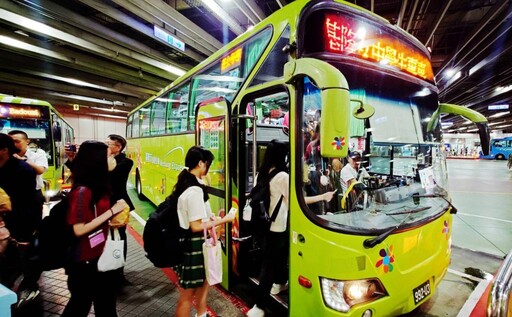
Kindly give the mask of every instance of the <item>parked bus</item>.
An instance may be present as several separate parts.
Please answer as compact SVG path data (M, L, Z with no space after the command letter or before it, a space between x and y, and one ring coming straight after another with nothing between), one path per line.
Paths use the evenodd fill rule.
M133 180L139 194L158 204L171 192L179 172L183 169L185 153L194 144L205 146L216 155L209 173L208 188L212 210L238 208L239 215L234 223L226 226L222 239L224 272L222 286L246 299L243 290L257 283L261 260L259 241L249 233L250 224L240 217L268 142L275 139L290 143L289 291L269 298L269 305L286 309L289 316L392 316L412 311L431 297L447 271L450 262L452 215L457 210L450 204L446 163L441 148L440 113L459 114L476 123L480 130L482 148L490 141L486 117L470 109L449 104L439 104L429 52L421 43L398 27L362 8L340 1L297 1L289 4L237 38L130 113L127 122L128 154L134 161ZM328 180L334 166L345 159L351 146L363 153L363 164L371 175L329 203L306 204L305 197L333 189L335 183ZM312 147L306 146L313 140L317 143Z
M503 138L496 138L491 140L490 145L491 143L490 151L489 155L482 155L481 158L489 159L504 160L508 159L511 154L512 156L512 137L505 137Z
M0 94L0 133L7 133L12 130L20 130L25 131L31 141L30 148L45 150L48 161L48 169L43 175L45 183L45 194L48 196L53 196L63 188L70 187L67 183L69 173L63 164L65 160L64 145L67 143L74 143L74 130L63 118L50 103L44 101Z

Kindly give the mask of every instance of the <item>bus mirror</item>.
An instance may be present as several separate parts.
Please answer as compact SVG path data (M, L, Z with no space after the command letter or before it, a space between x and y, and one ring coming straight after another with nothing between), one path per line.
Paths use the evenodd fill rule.
M348 150L351 107L348 83L343 74L337 69L331 65L323 61L310 58L300 58L302 59L292 60L285 64L284 73L285 83L291 84L303 79L307 75L320 91L321 97L322 109L320 121L320 152L323 157L346 157Z
M486 118L480 113L470 108L452 104L440 104L437 110L433 114L427 126L427 133L431 133L435 128L438 122L440 114L444 113L451 114L460 115L469 120L475 123L478 127L481 145L483 155L489 155L490 145L490 130L488 126L488 122Z
M375 108L372 106L368 104L365 105L362 101L358 100L351 99L351 102L358 103L359 105L360 106L353 111L353 116L358 119L367 119L373 116L375 112Z

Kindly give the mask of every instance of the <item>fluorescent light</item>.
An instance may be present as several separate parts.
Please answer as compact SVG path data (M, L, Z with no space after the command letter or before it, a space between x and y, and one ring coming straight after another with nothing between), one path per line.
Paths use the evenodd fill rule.
M72 62L68 57L62 54L43 48L14 39L6 36L0 35L0 44L2 44L13 47L29 51L43 55L51 57L69 62Z
M12 24L32 30L37 33L46 35L52 38L84 48L88 50L109 56L115 53L112 49L101 46L78 37L64 32L36 21L4 9L0 8L0 19L4 20ZM64 60L71 63L75 63L76 62L61 54L56 53L52 51L43 49L23 42L12 39L8 37L2 36L4 39L0 39L0 43L32 51L36 53ZM141 60L140 55L134 53L131 57L156 67L172 73L178 76L185 74L185 71L177 67L156 60L148 59ZM7 43L5 38L10 39L10 43ZM210 0L209 2L215 2Z
M61 97L79 100L92 102L102 104L110 105L111 106L113 105L117 102L115 101L93 98L84 96L76 95L70 95L53 92L48 93L55 96Z
M505 124L507 125L496 126L492 129L504 128L507 127L512 126L512 124Z
M244 32L238 23L227 14L227 12L222 9L215 1L211 0L201 0L217 17L225 21L228 26L238 35L242 34Z
M114 112L125 113L129 113L129 111L122 110L113 108L108 108L94 107L90 107L90 109L101 110L101 111Z
M510 114L510 111L506 111L508 112L502 112L494 114L490 116L489 117L489 118L493 118L500 117L505 115Z

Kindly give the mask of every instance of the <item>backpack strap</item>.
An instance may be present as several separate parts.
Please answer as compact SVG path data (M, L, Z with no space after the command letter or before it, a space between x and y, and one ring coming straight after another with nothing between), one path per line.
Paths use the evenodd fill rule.
M277 216L279 213L282 202L282 201L284 197L282 194L274 210L270 219L270 222L274 222L277 217ZM281 170L275 169L270 173L269 172L268 181L269 183L280 171Z
M279 213L282 202L282 201L284 197L282 194L275 208L270 219L270 222L274 222L277 217L277 216Z

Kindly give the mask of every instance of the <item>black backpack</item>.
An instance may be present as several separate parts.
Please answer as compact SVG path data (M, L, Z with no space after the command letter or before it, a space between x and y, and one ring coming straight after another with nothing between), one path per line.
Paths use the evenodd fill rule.
M277 216L282 202L283 197L282 195L272 214L272 217L269 216L270 200L270 182L280 171L275 169L264 179L258 179L257 183L252 189L249 195L249 204L252 210L251 222L253 226L252 231L261 233L269 230L271 223L274 222Z
M68 197L63 195L61 201L56 204L50 211L49 215L42 219L37 235L35 244L38 254L42 269L45 271L63 268L69 259L71 247L75 238L72 228L67 222L68 204Z
M144 249L146 253L146 257L153 263L155 267L162 268L171 267L181 263L183 253L182 246L180 239L185 237L185 233L189 230L182 229L179 224L178 212L177 211L178 197L177 193L173 193L165 199L149 217L144 228L143 235Z

